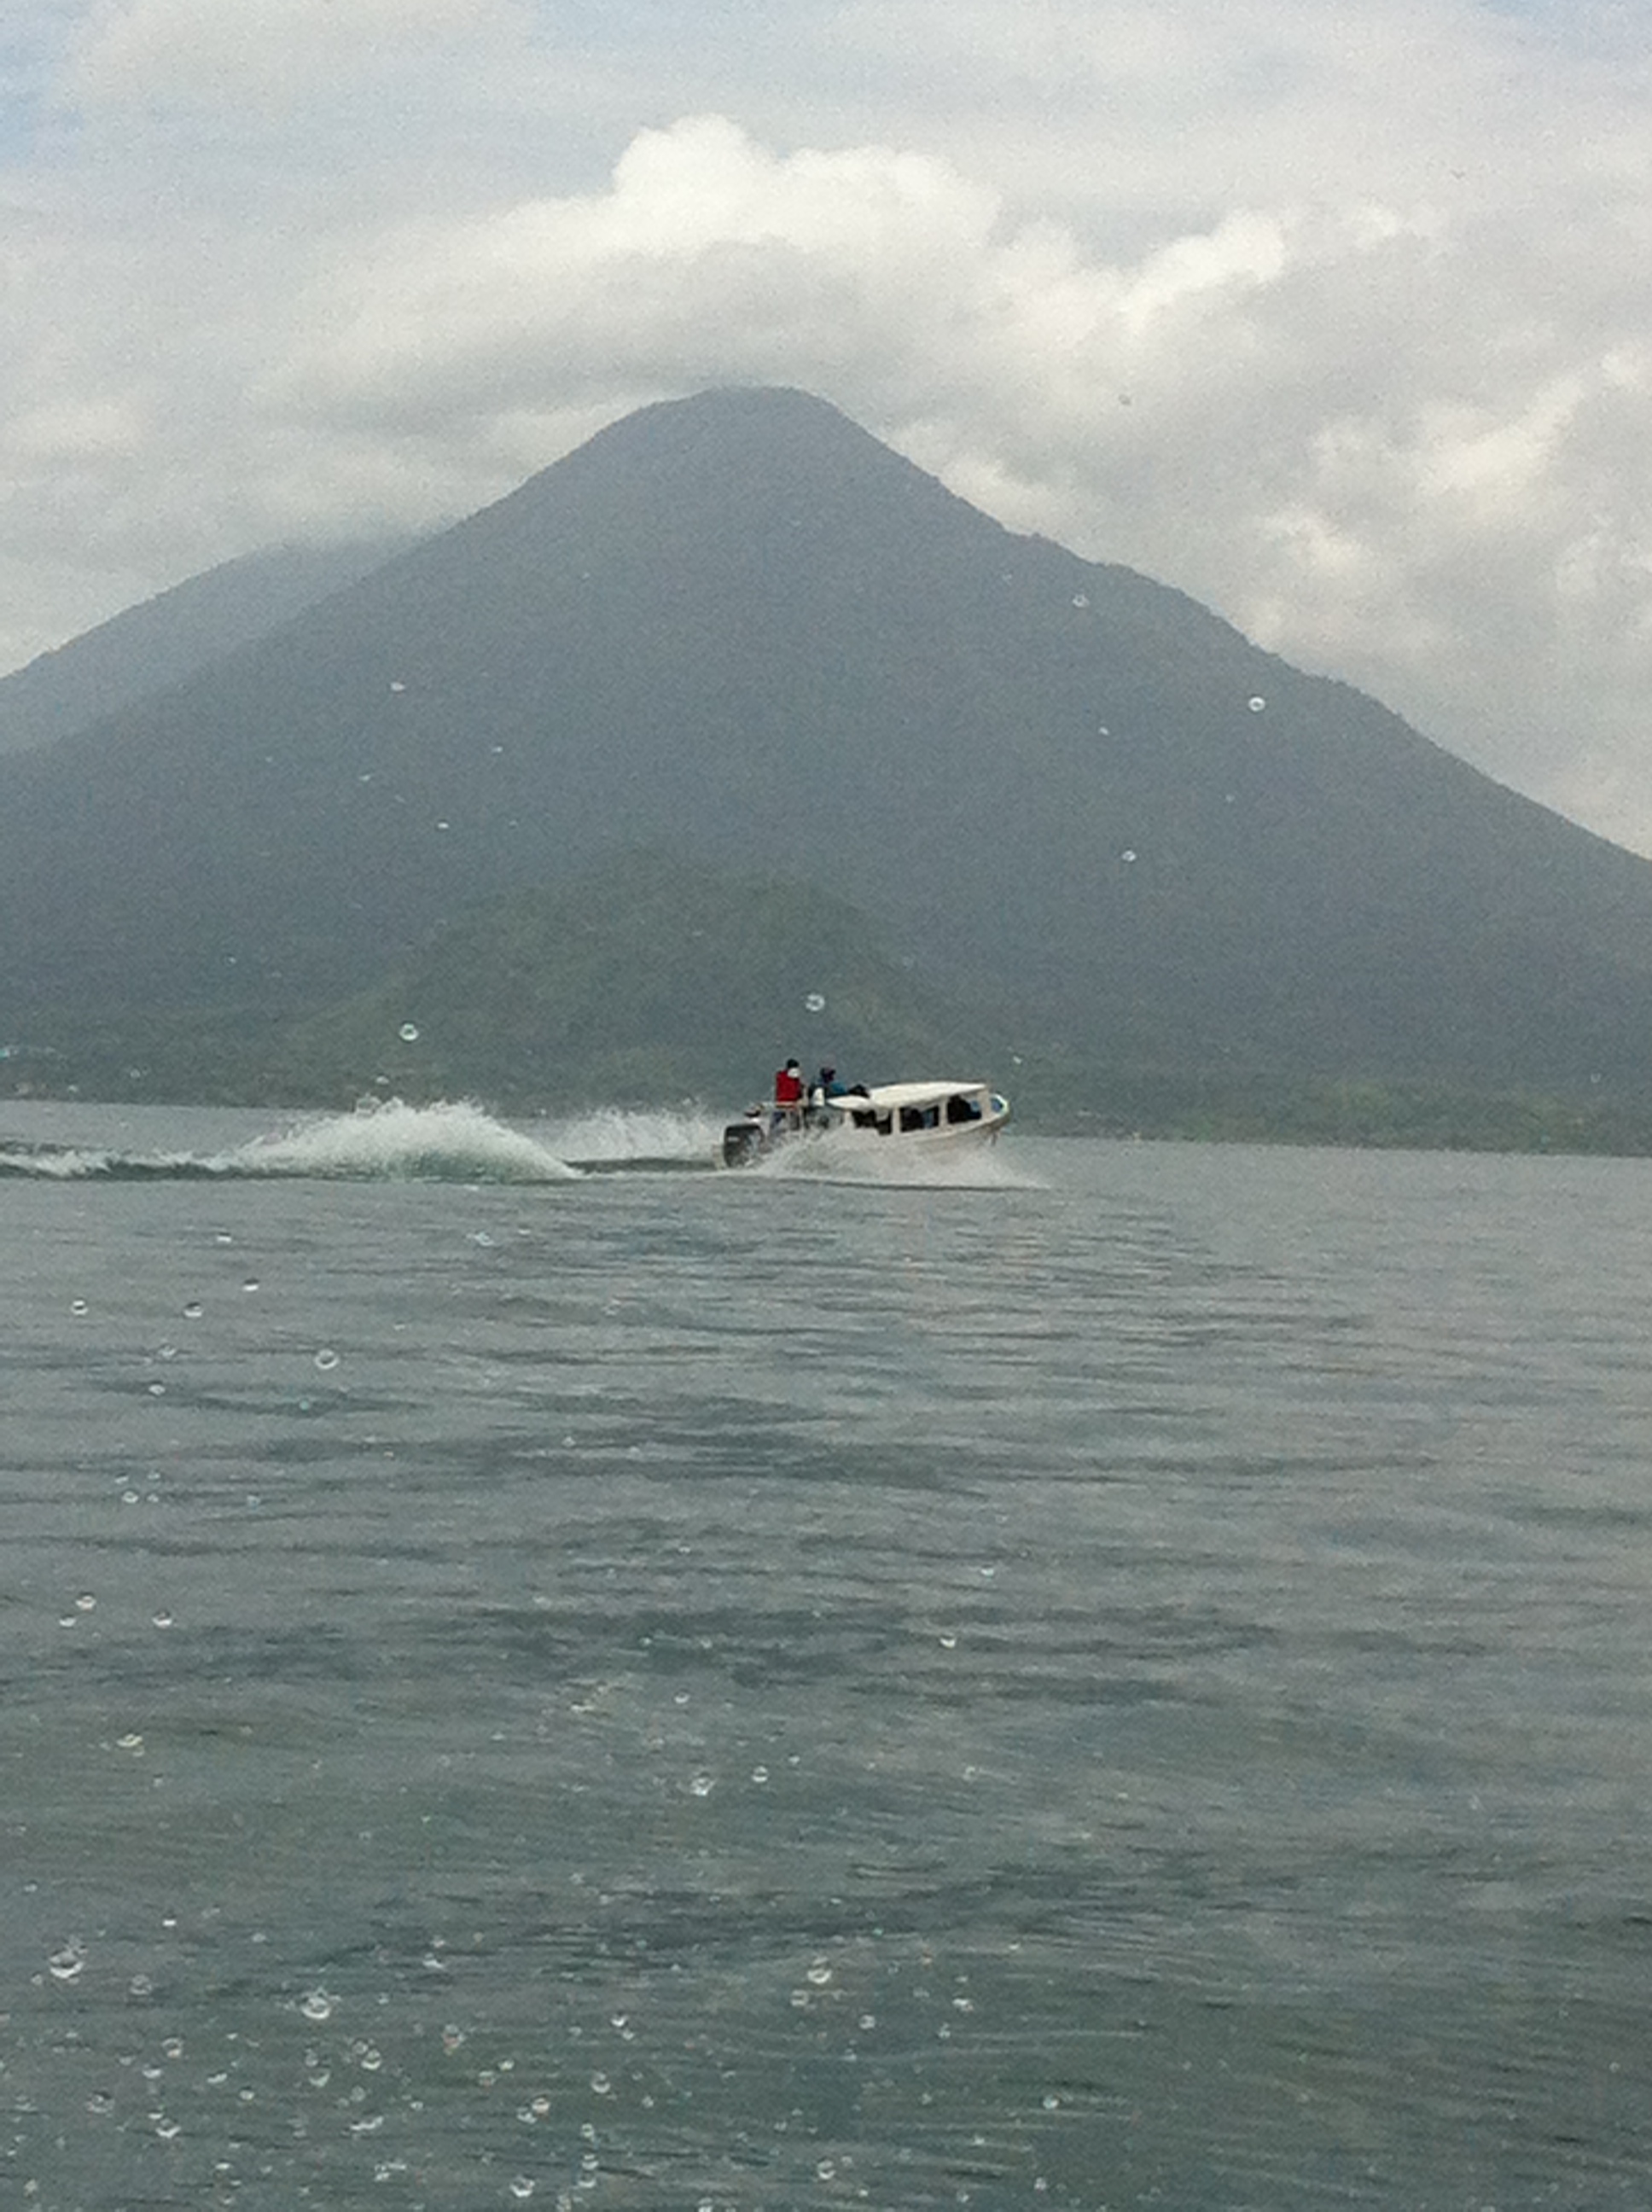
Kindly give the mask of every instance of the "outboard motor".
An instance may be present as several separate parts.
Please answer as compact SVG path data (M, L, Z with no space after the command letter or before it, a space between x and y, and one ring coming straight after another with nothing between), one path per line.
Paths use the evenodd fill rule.
M726 1167L738 1167L752 1164L760 1157L765 1146L765 1134L760 1120L748 1117L726 1126L723 1134L721 1149L723 1163Z

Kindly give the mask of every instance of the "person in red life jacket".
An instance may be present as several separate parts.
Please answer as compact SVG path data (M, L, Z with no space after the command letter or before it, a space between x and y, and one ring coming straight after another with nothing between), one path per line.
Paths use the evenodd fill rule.
M799 1127L805 1097L804 1085L799 1062L793 1057L775 1075L774 1091L774 1112L773 1127L777 1129Z

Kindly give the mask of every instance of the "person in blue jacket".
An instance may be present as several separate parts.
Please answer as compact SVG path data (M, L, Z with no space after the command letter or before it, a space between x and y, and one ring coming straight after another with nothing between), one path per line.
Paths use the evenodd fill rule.
M846 1095L847 1086L838 1080L835 1066L829 1063L823 1064L809 1093L810 1118L818 1124L828 1121L827 1109L828 1102Z

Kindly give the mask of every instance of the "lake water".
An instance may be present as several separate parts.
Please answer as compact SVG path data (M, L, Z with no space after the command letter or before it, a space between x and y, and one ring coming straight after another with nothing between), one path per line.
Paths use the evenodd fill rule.
M58 2212L159 2208L1586 2208L1652 2203L1652 1164L1005 1140L980 1169L933 1188L841 1175L692 1172L713 1133L669 1115L513 1131L458 1109L349 1117L276 1140L270 1117L1 1106L0 2203Z

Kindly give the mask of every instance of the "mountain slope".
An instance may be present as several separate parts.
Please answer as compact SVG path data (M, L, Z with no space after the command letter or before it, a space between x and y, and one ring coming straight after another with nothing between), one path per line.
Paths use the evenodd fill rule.
M264 1056L268 1089L291 1096L350 1097L374 1087L424 1097L475 1094L533 1101L700 1097L733 1105L766 1092L773 1062L787 1053L836 1062L848 1079L886 1080L904 1068L973 1067L984 1042L978 1024L884 957L866 921L840 902L770 876L714 874L647 851L629 854L569 885L518 894L465 917L381 981L282 1032Z
M284 1017L365 987L477 902L549 884L644 842L703 864L772 872L822 884L882 922L891 953L961 998L1014 999L1041 1048L1132 1064L1410 1074L1578 1087L1652 1077L1652 868L1491 783L1349 689L1296 672L1174 591L1003 530L817 400L791 392L739 391L654 407L626 419L492 507L422 544L164 696L0 770L0 1028L49 1018L52 1007L236 1003Z
M0 754L55 741L169 690L367 573L400 549L395 540L317 548L287 547L234 559L157 595L0 679Z

